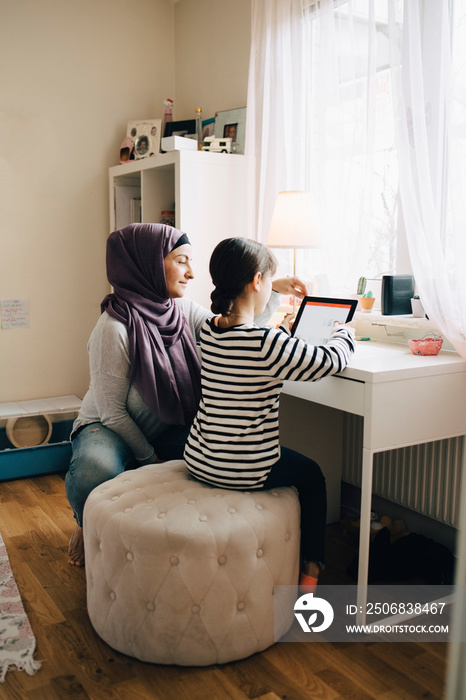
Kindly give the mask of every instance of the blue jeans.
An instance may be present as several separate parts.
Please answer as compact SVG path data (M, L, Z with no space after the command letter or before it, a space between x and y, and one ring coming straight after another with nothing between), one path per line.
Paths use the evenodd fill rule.
M137 467L137 463L131 450L121 437L100 423L92 423L83 428L72 441L72 456L69 469L65 478L66 493L78 525L82 526L83 511L85 502L89 494L95 487L108 480L113 478L127 469ZM171 426L157 437L153 445L156 453L161 460L182 459L186 440L191 426Z
M298 492L301 509L301 557L304 562L314 562L323 564L325 560L325 543L327 504L325 479L320 468L316 462L289 448L281 447L281 457L273 466L262 488L269 489L284 486L295 486Z

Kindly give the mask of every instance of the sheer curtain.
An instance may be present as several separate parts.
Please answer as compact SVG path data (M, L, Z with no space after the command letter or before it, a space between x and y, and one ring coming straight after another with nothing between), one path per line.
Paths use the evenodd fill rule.
M444 334L462 356L466 358L466 143L466 35L464 2L456 2L456 12L451 22L449 2L427 2L420 0L410 0L404 3L404 17L397 13L394 2L389 1L390 56L394 89L393 93L396 116L396 132L400 179L400 195L412 268L425 309L437 328Z
M403 19L396 11L394 4L390 2L389 26L392 70L395 85L396 135L400 166L400 193L410 256L415 277L426 311L436 326L466 360L466 42L466 3L462 0L451 2L423 2L419 0L405 2ZM462 476L462 508L456 572L457 598L454 608L452 638L463 631L466 623L466 443L465 439ZM450 647L450 664L447 692L448 700L466 697L466 645L454 641Z
M252 36L248 98L246 155L249 159L250 236L265 242L276 197L280 190L307 189L313 194L324 243L320 258L321 271L328 275L331 291L355 292L358 277L367 273L371 249L375 139L374 135L376 74L376 30L373 0L364 1L365 12L364 31L352 0L343 5L332 0L252 0Z

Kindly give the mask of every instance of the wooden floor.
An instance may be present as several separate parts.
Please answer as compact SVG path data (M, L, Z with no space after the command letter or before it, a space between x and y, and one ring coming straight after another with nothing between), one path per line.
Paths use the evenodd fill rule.
M85 571L67 565L67 546L74 524L65 494L63 474L0 483L0 530L6 545L15 577L37 641L36 659L43 661L42 669L33 677L17 670L9 672L0 688L0 699L62 700L66 699L117 700L149 699L172 700L293 700L304 699L327 700L439 700L443 697L448 644L382 643L282 643L245 660L221 666L202 668L165 667L143 663L112 650L93 631L86 613ZM339 526L329 526L327 551L328 567L322 578L323 583L344 582L346 566L354 554L341 537Z

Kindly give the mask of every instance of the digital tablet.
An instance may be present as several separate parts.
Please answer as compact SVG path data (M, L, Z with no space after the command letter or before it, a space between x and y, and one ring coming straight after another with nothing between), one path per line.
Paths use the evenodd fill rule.
M315 345L322 345L327 342L334 328L339 324L348 322L352 319L358 303L358 299L352 299L306 296L302 301L298 312L296 320L292 328L291 334L303 340L308 344Z

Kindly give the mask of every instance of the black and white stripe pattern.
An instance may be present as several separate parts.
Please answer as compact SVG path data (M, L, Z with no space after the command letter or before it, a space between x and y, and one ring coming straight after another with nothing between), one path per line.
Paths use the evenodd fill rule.
M280 389L284 380L301 381L315 381L344 370L355 347L354 337L344 328L337 329L325 346L310 346L278 329L262 328L252 325L244 325L223 329L215 326L214 319L207 319L201 330L202 373L202 399L187 442L184 455L189 471L197 478L215 485L236 489L260 488L272 466L280 458L278 413Z

